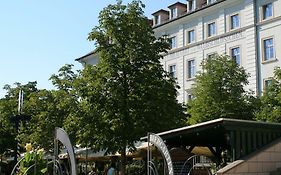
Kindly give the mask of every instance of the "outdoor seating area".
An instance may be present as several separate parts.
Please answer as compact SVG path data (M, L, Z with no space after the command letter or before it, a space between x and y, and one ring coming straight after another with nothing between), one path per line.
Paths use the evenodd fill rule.
M213 173L225 166L230 164L235 161L252 154L281 137L281 124L250 121L231 119L220 118L218 119L198 124L163 132L158 134L165 142L169 150L172 159L175 175L179 175L183 173L190 173L196 175L199 171L201 174L208 173ZM118 164L120 160L120 154L108 155L105 154L105 150L98 152L93 152L91 149L81 148L75 150L78 163L83 170L89 172L93 169L103 169L99 166L105 167L104 166L113 160ZM136 164L140 169L138 170L145 173L148 144L146 141L147 137L143 137L136 147L137 148L135 152L127 152L128 162L130 162L131 166ZM163 157L155 147L151 147L153 160L160 167L159 172L165 173L165 162ZM68 158L66 153L58 155L62 159ZM84 169L88 167L88 171ZM130 168L128 171L132 171Z

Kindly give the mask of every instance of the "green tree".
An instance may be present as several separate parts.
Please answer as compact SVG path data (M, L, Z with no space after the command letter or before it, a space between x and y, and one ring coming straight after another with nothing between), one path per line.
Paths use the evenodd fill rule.
M19 83L15 83L15 88L10 85L6 85L4 86L4 90L6 90L6 94L5 97L0 99L0 126L1 124L0 131L0 154L9 149L10 149L14 150L16 146L15 144L15 140L17 136L17 134L15 128L15 124L10 121L11 117L17 115L18 113L18 98L19 90L22 89L25 93L25 95L28 95L33 92L37 92L38 91L36 87L37 83L35 82L28 82L27 84L23 85Z
M274 76L272 79L271 84L267 87L266 88L261 97L261 105L260 109L256 114L255 116L257 120L272 122L276 122L280 123L281 121L281 69L278 67L277 67L274 72Z
M196 77L196 82L192 89L192 92L195 98L188 104L189 107L188 112L191 116L188 122L192 124L206 121L211 120L222 117L227 118L248 119L252 119L255 108L254 102L256 101L254 97L249 95L250 94L244 91L244 86L248 84L248 80L246 79L250 76L246 73L244 68L236 64L234 60L231 57L223 55L216 55L210 59L204 60L201 64L203 71L199 73Z
M73 118L77 111L78 99L73 90L73 81L75 81L77 74L74 72L72 70L73 65L65 65L59 69L58 74L52 75L50 79L54 86L58 89L52 90L45 90L47 89L37 90L36 92L25 95L25 103L24 108L25 113L32 116L27 126L21 128L21 133L20 137L23 143L24 144L30 142L34 145L39 146L43 148L48 151L48 150L53 148L53 143L54 133L55 127L68 128L69 122L69 118Z
M27 143L31 142L35 146L39 146L43 148L47 151L53 148L54 131L55 127L60 127L68 129L69 132L74 133L79 129L72 121L79 113L78 106L78 98L73 89L73 83L78 75L79 74L72 71L73 65L66 65L61 67L57 74L52 75L50 79L57 89L53 90L37 89L37 82L30 82L26 84L15 83L15 87L6 84L4 88L7 92L4 98L0 99L0 126L1 124L0 133L0 154L9 149L14 149L15 145L15 138L19 139L22 148ZM10 117L18 114L17 107L18 109L18 94L20 89L22 89L24 93L24 102L22 114L31 116L31 119L25 124L20 125L19 135L16 134L14 124L10 122ZM74 134L70 135L74 137Z
M148 132L157 132L182 126L184 117L183 109L181 105L176 102L177 93L174 80L169 78L168 73L163 70L160 60L162 57L160 53L165 53L169 47L169 43L163 38L156 39L146 17L144 15L143 9L144 5L140 1L136 0L127 5L122 5L121 0L114 5L110 5L101 11L99 17L99 26L95 27L89 35L89 40L95 40L100 60L99 64L95 66L88 66L82 71L82 75L80 80L76 82L77 88L81 96L81 102L83 110L83 117L79 118L81 130L79 134L81 143L97 148L107 148L109 153L118 151L121 155L122 166L121 170L124 174L126 150L126 147L134 148L134 142L137 141Z
M0 155L2 154L9 149L14 149L15 141L15 131L12 124L9 119L10 115L9 115L8 111L12 105L11 103L7 103L7 100L3 98L4 99L0 99Z

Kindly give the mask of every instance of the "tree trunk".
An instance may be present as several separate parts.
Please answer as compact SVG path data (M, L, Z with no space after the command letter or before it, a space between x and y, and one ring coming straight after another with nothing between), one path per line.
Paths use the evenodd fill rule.
M120 175L126 175L126 146L122 149L121 154L121 166L120 169L121 167L120 171Z

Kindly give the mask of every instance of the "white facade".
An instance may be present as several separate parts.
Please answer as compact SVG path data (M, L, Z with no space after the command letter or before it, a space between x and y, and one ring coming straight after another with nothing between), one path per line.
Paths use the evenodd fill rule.
M179 90L178 101L184 103L191 98L190 90L192 86L196 72L200 71L200 64L202 60L214 54L226 54L235 57L237 63L244 67L250 75L249 84L246 89L254 91L256 94L260 94L265 85L270 83L270 79L273 75L274 67L281 66L280 60L281 54L281 0L188 0L186 4L180 3L176 3L169 6L168 10L159 10L153 14L153 27L156 37L167 35L172 38L172 49L164 57L162 63L165 70L171 72L177 78L177 82L181 88ZM79 58L78 61L92 64L98 60L96 54L90 59L90 55Z
M172 67L176 70L173 74L175 74L178 83L180 87L178 98L179 102L185 102L191 98L190 90L194 81L194 72L200 71L200 65L202 60L215 53L220 54L226 54L235 57L237 63L244 67L250 75L249 79L249 85L245 88L259 94L261 93L268 80L273 76L274 67L281 66L279 59L281 55L281 0L272 1L268 0L227 0L214 1L200 0L189 0L187 3L187 12L175 20L168 20L160 24L154 24L153 28L157 37L167 35L175 40L175 45L164 57L162 62L166 71L170 71ZM264 20L263 14L266 9L268 18ZM272 4L272 16L270 11L271 5L265 7L266 4ZM265 59L265 52L269 58Z

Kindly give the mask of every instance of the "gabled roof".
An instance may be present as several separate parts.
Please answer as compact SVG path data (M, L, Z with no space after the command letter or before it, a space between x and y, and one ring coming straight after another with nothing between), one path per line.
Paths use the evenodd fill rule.
M182 6L186 7L187 5L183 3L179 2L175 2L177 3L172 4L169 6L167 7L170 8L171 8L175 6Z
M169 14L169 12L163 9L161 9L157 11L152 14L153 16L160 13L164 13Z

